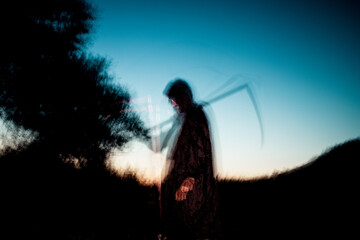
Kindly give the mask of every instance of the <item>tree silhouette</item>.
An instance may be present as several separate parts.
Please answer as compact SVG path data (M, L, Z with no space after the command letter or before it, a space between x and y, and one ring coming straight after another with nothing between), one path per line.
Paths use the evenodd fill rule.
M49 1L45 0L25 1L14 0L7 3L6 7L2 7L1 14L1 24L3 44L1 45L0 88L0 117L6 122L10 122L23 129L31 131L34 138L33 143L53 158L63 160L76 161L76 163L89 168L103 168L110 150L115 147L120 148L134 138L147 138L148 134L140 118L136 113L122 110L130 108L130 96L126 89L114 83L113 79L107 72L108 63L106 59L99 56L94 57L85 51L90 38L89 34L93 31L93 22L95 18L95 7L83 0L63 0Z
M125 88L115 82L113 77L107 73L109 62L101 56L94 56L87 52L87 48L93 28L96 12L96 8L84 0L37 0L29 1L14 0L5 2L0 10L0 23L2 38L0 61L0 117L11 133L7 136L13 145L0 151L0 178L3 200L1 205L2 223L6 223L5 229L13 235L12 228L21 229L18 233L28 233L37 229L58 234L80 228L94 230L108 227L107 213L114 211L108 201L135 203L144 198L132 193L139 190L124 187L119 178L107 169L107 160L113 148L121 149L134 138L148 138L148 133L138 114L127 110L131 108L130 94ZM126 211L118 210L117 215L131 216L135 205L131 208L124 204ZM118 225L120 220L111 222Z

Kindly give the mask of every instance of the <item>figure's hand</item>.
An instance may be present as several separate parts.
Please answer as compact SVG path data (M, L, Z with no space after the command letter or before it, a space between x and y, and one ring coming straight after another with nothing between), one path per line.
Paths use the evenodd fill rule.
M176 191L175 196L175 200L178 201L182 201L186 199L187 192L182 192L180 189L180 188Z
M195 179L191 177L187 177L182 183L179 189L176 191L175 196L175 200L178 201L182 201L186 199L187 193L193 189L193 186L195 182Z
M183 182L180 187L180 188L182 192L186 192L186 193L192 190L193 188L194 182L195 184L195 179L191 177L187 177Z

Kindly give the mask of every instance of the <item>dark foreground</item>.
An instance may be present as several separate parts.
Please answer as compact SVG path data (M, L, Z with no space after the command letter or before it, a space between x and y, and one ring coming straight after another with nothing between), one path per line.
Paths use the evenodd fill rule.
M143 186L137 181L136 176L131 174L120 177L115 174L87 172L67 167L58 167L53 171L35 171L32 166L15 169L2 168L1 239L121 239L157 239L159 224L158 192L155 186ZM334 147L306 164L295 169L252 180L219 180L221 216L218 220L222 227L220 239L260 239L264 237L271 237L291 239L301 237L340 237L344 239L355 238L359 235L357 223L359 198L357 192L359 188L358 170L355 166L360 158L360 139L355 139ZM2 161L7 161L7 157L1 157Z

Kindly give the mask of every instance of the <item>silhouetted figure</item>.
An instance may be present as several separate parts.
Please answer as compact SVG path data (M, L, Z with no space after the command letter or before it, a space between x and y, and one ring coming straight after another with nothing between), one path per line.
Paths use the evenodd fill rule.
M190 86L184 80L178 79L169 83L164 92L177 112L177 118L173 128L178 127L175 137L174 144L170 147L168 159L168 172L161 186L162 227L164 236L169 240L178 239L215 239L218 230L216 220L218 199L214 174L212 143L207 116L204 112L202 106L195 103Z

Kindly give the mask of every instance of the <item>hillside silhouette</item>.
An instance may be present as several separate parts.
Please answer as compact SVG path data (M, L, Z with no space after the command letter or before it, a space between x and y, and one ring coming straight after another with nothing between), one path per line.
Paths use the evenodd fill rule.
M330 148L319 156L296 168L266 177L262 177L250 180L223 180L219 182L222 200L222 222L224 239L233 239L237 236L249 235L253 238L260 237L270 237L285 238L313 236L331 237L339 236L344 237L358 235L355 223L353 219L357 216L359 199L356 192L359 188L358 179L359 174L356 165L360 158L360 139L356 138Z
M141 184L134 173L119 175L110 171L90 171L86 168L78 169L69 164L45 164L53 161L28 161L38 156L41 146L30 145L26 150L7 152L0 156L1 167L2 201L1 205L2 235L10 239L156 239L159 221L158 192L156 186L145 186ZM360 139L356 138L330 148L319 156L299 167L269 176L248 180L224 179L218 181L220 193L222 239L239 239L249 235L252 239L265 237L289 238L311 236L320 236L325 237L339 235L344 237L356 234L356 225L354 220L358 207L357 191L358 187L356 161L360 159Z

